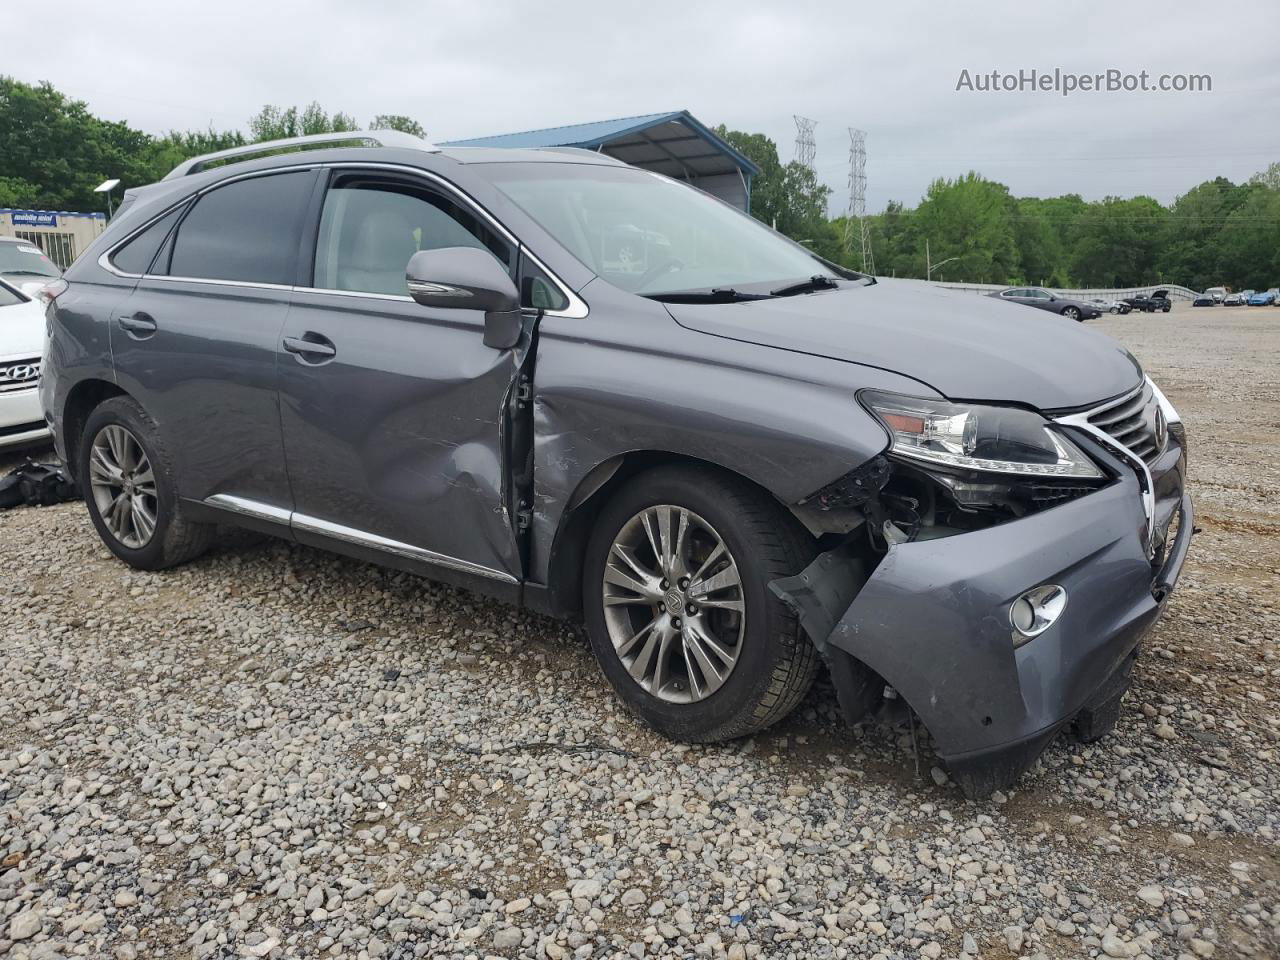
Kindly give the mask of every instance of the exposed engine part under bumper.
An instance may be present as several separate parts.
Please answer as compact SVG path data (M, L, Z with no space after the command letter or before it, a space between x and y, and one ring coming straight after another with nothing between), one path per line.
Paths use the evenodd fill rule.
M773 591L797 611L804 627L828 662L845 714L855 718L866 705L873 681L867 667L899 692L928 728L949 771L969 796L980 797L1012 784L1035 760L1058 731L1084 711L1106 708L1122 695L1137 642L1157 619L1182 567L1193 530L1193 512L1179 478L1160 531L1177 515L1178 528L1157 571L1146 550L1146 524L1136 478L1132 475L1090 495L1014 521L945 538L893 545L864 583L856 562L838 549L823 555L799 575L772 583ZM1044 632L1015 649L1009 605L1029 588L1047 584L1064 587L1069 600L1059 619Z

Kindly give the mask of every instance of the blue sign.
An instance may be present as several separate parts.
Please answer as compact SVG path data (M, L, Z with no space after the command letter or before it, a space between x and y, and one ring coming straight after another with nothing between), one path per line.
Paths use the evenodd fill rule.
M57 227L57 214L53 212L41 211L20 211L16 210L11 213L13 226L52 227Z

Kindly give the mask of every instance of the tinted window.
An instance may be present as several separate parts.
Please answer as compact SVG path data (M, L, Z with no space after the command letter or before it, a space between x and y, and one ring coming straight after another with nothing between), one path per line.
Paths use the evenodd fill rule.
M460 246L487 249L510 271L514 255L508 245L466 208L437 193L411 184L362 178L337 182L327 193L322 214L316 252L313 284L316 288L407 295L405 274L409 259L420 250Z
M159 219L117 250L110 258L115 267L123 272L133 274L142 274L147 272L157 252L184 208L180 206Z
M310 172L298 172L245 179L215 189L197 199L195 206L178 227L168 272L173 276L288 285L294 282L293 267L299 242L299 224L313 177Z

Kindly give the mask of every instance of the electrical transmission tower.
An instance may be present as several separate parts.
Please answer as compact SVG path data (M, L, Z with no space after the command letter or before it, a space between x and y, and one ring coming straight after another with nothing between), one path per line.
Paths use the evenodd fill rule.
M856 225L859 235L863 273L875 274L874 259L866 214L866 162L865 131L849 127L850 143L849 202L846 214L845 247L852 250L852 234Z
M817 121L793 114L797 129L795 144L795 159L802 165L808 168L811 172L815 172L816 145L814 135Z

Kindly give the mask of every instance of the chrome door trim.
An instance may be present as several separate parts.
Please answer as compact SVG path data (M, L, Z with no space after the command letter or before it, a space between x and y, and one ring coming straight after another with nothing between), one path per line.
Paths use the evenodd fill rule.
M510 584L519 584L518 578L502 571L364 531L247 498L229 494L216 494L204 499L203 503L209 506L250 517L289 525L293 529L330 537L353 544Z
M294 512L291 524L294 529L322 535L360 546L511 584L520 582L508 573L367 532L314 517Z
M254 500L229 494L215 494L202 501L207 505L249 517L286 524L290 522L292 511Z

